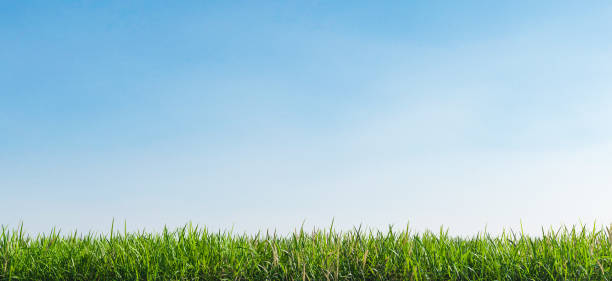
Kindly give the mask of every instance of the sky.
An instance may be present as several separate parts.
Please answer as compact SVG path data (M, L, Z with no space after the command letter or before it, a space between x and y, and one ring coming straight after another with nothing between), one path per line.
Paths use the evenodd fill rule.
M131 230L160 230L165 225L171 228L190 222L212 229L248 233L273 229L285 234L303 225L306 229L334 227L347 230L360 225L373 229L404 228L408 225L415 231L437 230L442 226L457 235L472 235L485 230L493 233L512 228L535 234L546 228L585 223L602 225L612 222L612 83L612 3L605 1L145 1L3 1L0 6L0 224L11 228L22 224L32 234L56 229L107 232L113 220Z

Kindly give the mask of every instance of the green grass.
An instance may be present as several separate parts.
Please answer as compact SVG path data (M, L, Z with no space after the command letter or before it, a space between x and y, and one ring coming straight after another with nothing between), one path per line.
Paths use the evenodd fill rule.
M278 236L273 234L239 235L209 231L189 225L174 231L165 230L160 233L120 233L112 229L110 235L74 234L63 235L56 232L29 238L19 229L12 231L3 226L0 241L0 280L446 280L608 280L612 277L611 230L606 228L564 227L534 237L508 232L495 236L483 234L468 238L451 237L444 231L436 232L412 233L408 230L378 232L354 230L342 233L329 229L311 232L299 231L289 236Z

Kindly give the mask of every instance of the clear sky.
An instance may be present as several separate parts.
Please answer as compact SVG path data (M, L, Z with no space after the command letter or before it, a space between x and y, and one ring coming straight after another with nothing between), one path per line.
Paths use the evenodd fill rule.
M612 2L601 1L122 1L1 1L0 6L0 224L14 226L21 221L30 232L48 231L52 228L107 231L113 218L131 229L158 229L165 224L172 227L191 222L211 228L252 232L262 229L288 231L303 224L307 227L328 227L334 217L336 225L346 229L359 224L376 228L411 225L415 230L449 228L452 233L473 234L486 228L493 232L523 224L527 231L563 224L612 223Z

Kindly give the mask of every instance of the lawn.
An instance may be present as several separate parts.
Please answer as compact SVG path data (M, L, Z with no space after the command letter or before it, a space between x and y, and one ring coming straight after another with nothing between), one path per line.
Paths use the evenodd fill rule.
M240 235L227 232L212 232L204 228L187 225L182 228L155 233L118 231L113 227L109 235L52 232L34 237L27 236L19 229L13 230L3 227L0 239L0 280L441 280L610 280L612 276L611 228L576 226L547 230L540 235L531 237L518 232L507 232L493 236L485 233L470 237L452 237L445 231L414 233L407 228L402 231L366 231L356 228L351 231L340 232L332 228L310 231L300 230L286 237L264 232L254 235Z

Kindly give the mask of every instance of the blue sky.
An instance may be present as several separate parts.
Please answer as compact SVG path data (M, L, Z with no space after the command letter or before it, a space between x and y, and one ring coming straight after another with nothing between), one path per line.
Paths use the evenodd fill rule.
M21 221L33 233L53 228L106 231L112 219L126 221L130 229L159 229L162 225L177 226L189 221L212 228L252 232L268 228L286 232L305 222L306 227L326 227L333 219L341 229L360 224L376 228L394 224L402 227L408 222L417 230L447 226L453 233L470 234L487 229L494 232L520 224L535 234L541 226L612 221L612 210L607 198L612 198L612 112L612 38L607 35L612 27L612 5L605 1L416 1L379 2L369 1L249 1L183 1L171 4L165 1L7 1L0 4L0 224L15 226Z

